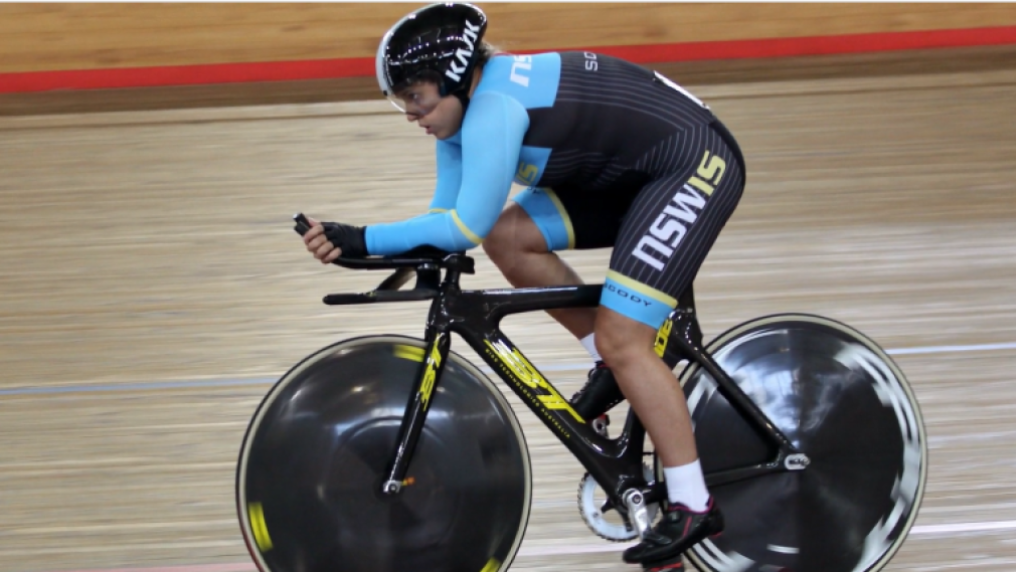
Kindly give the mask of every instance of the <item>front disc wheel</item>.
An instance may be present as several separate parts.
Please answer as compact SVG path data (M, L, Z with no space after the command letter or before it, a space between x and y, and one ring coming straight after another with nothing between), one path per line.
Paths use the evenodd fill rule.
M393 454L401 422L424 351L424 341L396 336L375 336L345 341L319 351L288 372L268 393L250 423L240 454L237 473L237 504L241 527L253 559L262 572L403 572L407 570L501 572L507 569L519 547L528 518L531 496L531 471L523 433L509 405L489 379L460 356L451 352L430 404L425 425L400 493L392 495L381 494L382 478Z

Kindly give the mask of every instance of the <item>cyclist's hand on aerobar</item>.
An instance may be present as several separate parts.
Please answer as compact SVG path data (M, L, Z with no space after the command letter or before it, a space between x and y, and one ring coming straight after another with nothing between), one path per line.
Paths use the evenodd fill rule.
M367 256L365 240L365 227L359 227L341 223L329 222L322 223L308 217L312 228L302 237L308 250L323 264L331 263L340 256L350 258Z

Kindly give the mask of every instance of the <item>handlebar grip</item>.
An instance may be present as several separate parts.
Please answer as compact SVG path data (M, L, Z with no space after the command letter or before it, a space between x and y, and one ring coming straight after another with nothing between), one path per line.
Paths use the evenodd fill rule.
M372 256L360 257L338 257L332 263L336 265L351 269L367 269L365 270L416 268L427 265L441 264L442 260L453 254L462 254L450 252L427 246L421 246L397 256L393 257ZM298 213L292 217L295 223L294 231L303 236L312 228L310 221L303 213ZM460 271L471 274L473 270L473 260L466 257L465 263L460 265ZM408 276L402 275L402 283L408 280Z
M309 221L303 213L299 213L295 215L294 214L293 219L295 223L294 230L303 237L306 233L310 230L312 226Z
M294 231L303 236L313 227L310 222L303 213L298 213L292 217L295 224ZM350 268L375 268L379 266L376 263L365 266L359 266L355 262L366 260L359 258L347 258L339 257L331 263Z

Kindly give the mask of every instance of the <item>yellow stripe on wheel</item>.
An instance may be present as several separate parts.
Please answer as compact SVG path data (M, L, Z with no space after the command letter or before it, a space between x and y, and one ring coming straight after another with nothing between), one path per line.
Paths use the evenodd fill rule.
M265 520L263 508L261 502L250 502L248 505L248 514L252 531L254 535L256 544L261 552L264 553L272 548L273 544L269 535Z

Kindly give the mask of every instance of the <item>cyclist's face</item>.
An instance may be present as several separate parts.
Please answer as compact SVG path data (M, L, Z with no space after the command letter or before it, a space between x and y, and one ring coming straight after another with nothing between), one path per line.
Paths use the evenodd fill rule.
M438 139L446 139L456 134L461 126L463 114L461 103L457 97L451 96L441 97L437 83L423 81L415 83L395 94L402 102L408 121L415 121Z

